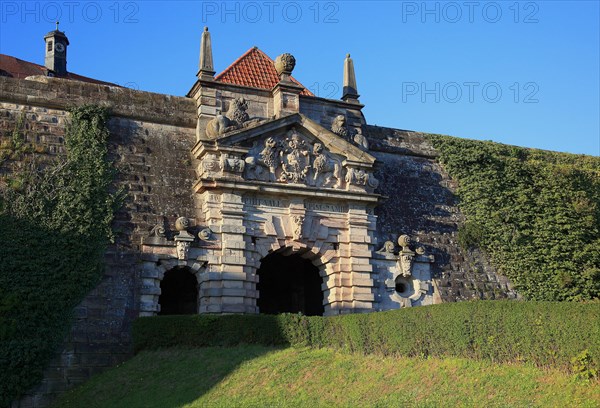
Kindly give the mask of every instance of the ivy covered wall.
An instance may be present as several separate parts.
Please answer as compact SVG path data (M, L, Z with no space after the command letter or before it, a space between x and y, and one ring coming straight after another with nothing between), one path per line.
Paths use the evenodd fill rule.
M587 300L600 298L600 157L577 155L523 148L494 143L430 135L430 140L439 152L441 164L458 183L459 208L467 219L459 229L458 240L463 249L480 248L487 253L498 270L513 282L518 292L526 299L539 300Z
M107 141L109 134L106 125L109 113L106 109L93 106L84 106L70 110L70 122L66 129L65 142L66 155L56 156L53 160L39 161L35 155L14 156L32 151L33 144L26 142L21 119L11 135L10 144L4 144L6 157L21 159L21 166L3 181L0 198L0 295L0 406L5 406L41 379L43 371L70 328L73 309L99 281L102 275L104 251L112 237L111 222L122 197L121 191L110 190L115 173L107 158Z

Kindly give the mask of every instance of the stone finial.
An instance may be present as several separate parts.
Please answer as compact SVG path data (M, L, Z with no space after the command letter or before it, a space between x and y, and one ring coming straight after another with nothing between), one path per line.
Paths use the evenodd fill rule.
M357 89L353 60L350 58L350 54L347 54L344 63L343 88L343 94L341 99L346 102L359 103L358 99L359 95Z
M189 219L185 217L181 217L177 218L175 225L177 231L185 231L190 225Z
M398 243L401 247L403 252L404 251L410 251L409 246L411 242L411 240L410 236L406 235L401 235L398 239Z
M285 53L278 56L275 60L274 64L281 81L289 81L289 78L295 66L296 62L294 56L288 53Z
M215 70L214 70L212 52L211 37L207 27L204 27L201 39L201 45L199 65L199 70L196 76L200 79L206 80L210 80L214 79Z

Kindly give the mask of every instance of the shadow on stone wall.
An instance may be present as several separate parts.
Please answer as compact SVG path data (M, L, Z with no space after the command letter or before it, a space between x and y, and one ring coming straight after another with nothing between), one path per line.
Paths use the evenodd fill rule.
M423 135L391 129L377 128L375 134L378 138L369 140L376 150L372 154L380 161L375 176L381 181L376 192L388 198L374 210L377 217L379 247L387 240L395 242L399 234L408 234L416 240L430 253L435 255L434 277L443 302L474 299L491 299L514 298L516 295L507 279L496 272L483 253L476 251L464 251L458 244L457 233L464 220L458 206L458 200L454 193L456 186L436 160L436 153Z
M21 400L13 404L13 408L46 407L59 394L86 381L90 376L110 368L132 356L131 324L139 313L140 279L139 262L142 237L147 235L152 227L165 219L174 221L179 215L193 215L193 204L191 188L194 173L189 158L195 135L193 129L183 129L175 126L150 123L121 118L112 118L108 124L111 135L109 141L109 157L114 163L118 171L117 184L128 192L123 206L115 215L113 223L115 243L109 246L105 254L105 270L102 280L83 300L74 310L74 320L68 335L44 372L42 382L28 391Z

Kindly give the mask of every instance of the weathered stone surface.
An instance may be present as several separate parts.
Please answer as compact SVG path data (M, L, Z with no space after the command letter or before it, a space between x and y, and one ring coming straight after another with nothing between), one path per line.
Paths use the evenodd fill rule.
M35 154L48 160L64 153L64 136L68 106L93 103L111 107L109 152L119 170L118 183L127 189L127 201L115 217L116 242L107 249L104 279L75 309L75 322L63 345L45 373L44 382L30 391L15 407L45 406L56 394L131 356L131 323L137 316L152 316L160 311L161 282L167 272L180 268L190 271L198 280L198 312L203 313L258 313L258 271L264 258L272 253L305 258L319 270L325 315L363 312L477 298L490 299L516 296L507 280L496 273L482 253L461 251L456 242L457 229L463 221L452 189L456 187L436 161L437 154L422 133L366 125L359 104L298 95L298 89L281 86L271 91L224 84L217 81L200 79L186 98L51 78L32 81L0 77L0 138L9 137L21 115L25 117L27 140L35 144ZM0 176L14 171L21 163L9 160L0 163ZM225 125L206 132L222 111L229 111ZM400 234L408 234L415 240L414 245L395 245ZM189 223L174 228L179 217L189 218Z

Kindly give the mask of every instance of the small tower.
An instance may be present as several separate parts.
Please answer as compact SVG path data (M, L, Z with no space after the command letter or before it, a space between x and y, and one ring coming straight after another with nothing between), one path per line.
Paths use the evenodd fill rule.
M210 80L214 79L215 70L214 70L212 52L211 37L207 27L204 27L201 39L201 45L199 65L199 70L197 74L197 78L204 80Z
M55 75L65 75L67 72L67 48L69 42L64 32L58 30L59 21L56 24L56 29L46 34L44 38L46 47L45 58L45 67Z
M357 89L353 60L350 58L350 54L347 54L344 63L343 87L343 91L342 100L346 102L355 103L359 103L359 95Z

